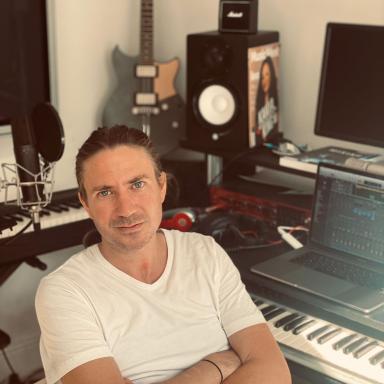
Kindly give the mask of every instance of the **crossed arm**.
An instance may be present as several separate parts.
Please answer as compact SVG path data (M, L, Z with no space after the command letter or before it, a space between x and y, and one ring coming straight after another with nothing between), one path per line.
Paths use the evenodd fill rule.
M225 384L290 384L291 380L289 370L282 354L266 324L258 324L246 328L230 336L229 340L232 350L214 353L204 358L211 360L219 366L223 374ZM130 380L122 377L116 362L111 357L94 360L77 367L65 375L62 379L63 384L132 384ZM218 369L212 364L203 360L174 377L159 384L215 384L220 383L221 379Z

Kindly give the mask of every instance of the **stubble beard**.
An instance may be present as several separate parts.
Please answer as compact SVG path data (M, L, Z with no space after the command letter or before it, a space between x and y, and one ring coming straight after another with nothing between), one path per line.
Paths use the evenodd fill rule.
M106 251L110 250L115 252L124 253L131 253L141 249L152 240L152 238L156 235L157 229L150 226L150 220L142 214L134 214L128 217L120 217L115 219L110 222L109 227L110 232L102 234L104 231L98 229L102 238L102 247ZM135 233L135 231L131 233L128 230L125 234L123 230L119 233L119 227L130 226L135 224L140 222L143 227Z

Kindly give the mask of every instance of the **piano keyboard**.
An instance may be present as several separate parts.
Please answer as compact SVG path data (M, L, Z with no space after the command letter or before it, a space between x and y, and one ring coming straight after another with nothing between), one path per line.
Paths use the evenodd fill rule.
M94 228L93 224L77 199L77 189L73 189L54 193L52 201L48 206L44 208L41 220L41 230L35 232L32 225L15 239L8 245L7 241L21 230L30 220L29 213L15 206L0 204L0 220L3 224L7 222L11 222L16 223L12 229L4 229L4 225L0 225L0 251L1 255L0 260L0 286L3 280L2 275L5 275L4 269L11 269L15 266L36 256L66 248L82 244L83 238L86 233Z
M50 204L42 210L40 219L41 229L42 230L66 224L88 219L88 215L81 205L77 198L73 197L59 202L54 202ZM16 234L29 222L31 218L28 212L15 207L12 212L2 215L2 219L12 221L16 223L12 228L2 230L0 234L0 239L5 239ZM33 232L33 226L29 226L24 233Z
M366 336L323 320L313 317L251 294L253 300L263 314L273 335L279 344L286 358L305 366L344 383L353 384L384 384L384 343Z

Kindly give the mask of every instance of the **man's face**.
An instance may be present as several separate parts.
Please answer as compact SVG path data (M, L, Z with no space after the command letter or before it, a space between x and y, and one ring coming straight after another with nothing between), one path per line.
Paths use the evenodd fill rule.
M102 249L108 251L128 252L143 248L154 236L160 224L162 215L162 204L164 200L166 191L166 177L163 172L160 177L156 178L154 165L150 156L144 148L123 145L110 149L102 150L85 161L83 165L83 180L87 197L86 201L82 200L82 204L93 220L102 238Z
M262 68L262 87L265 94L266 94L269 92L271 81L271 73L270 68L268 64L264 64Z

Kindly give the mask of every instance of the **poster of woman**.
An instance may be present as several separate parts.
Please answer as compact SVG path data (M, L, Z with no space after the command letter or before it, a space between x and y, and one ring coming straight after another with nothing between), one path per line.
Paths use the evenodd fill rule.
M273 142L278 137L279 131L279 111L278 88L278 74L280 46L278 42L255 47L248 48L248 60L249 82L248 87L249 93L248 97L249 107L249 139L250 147L262 145L265 142Z

